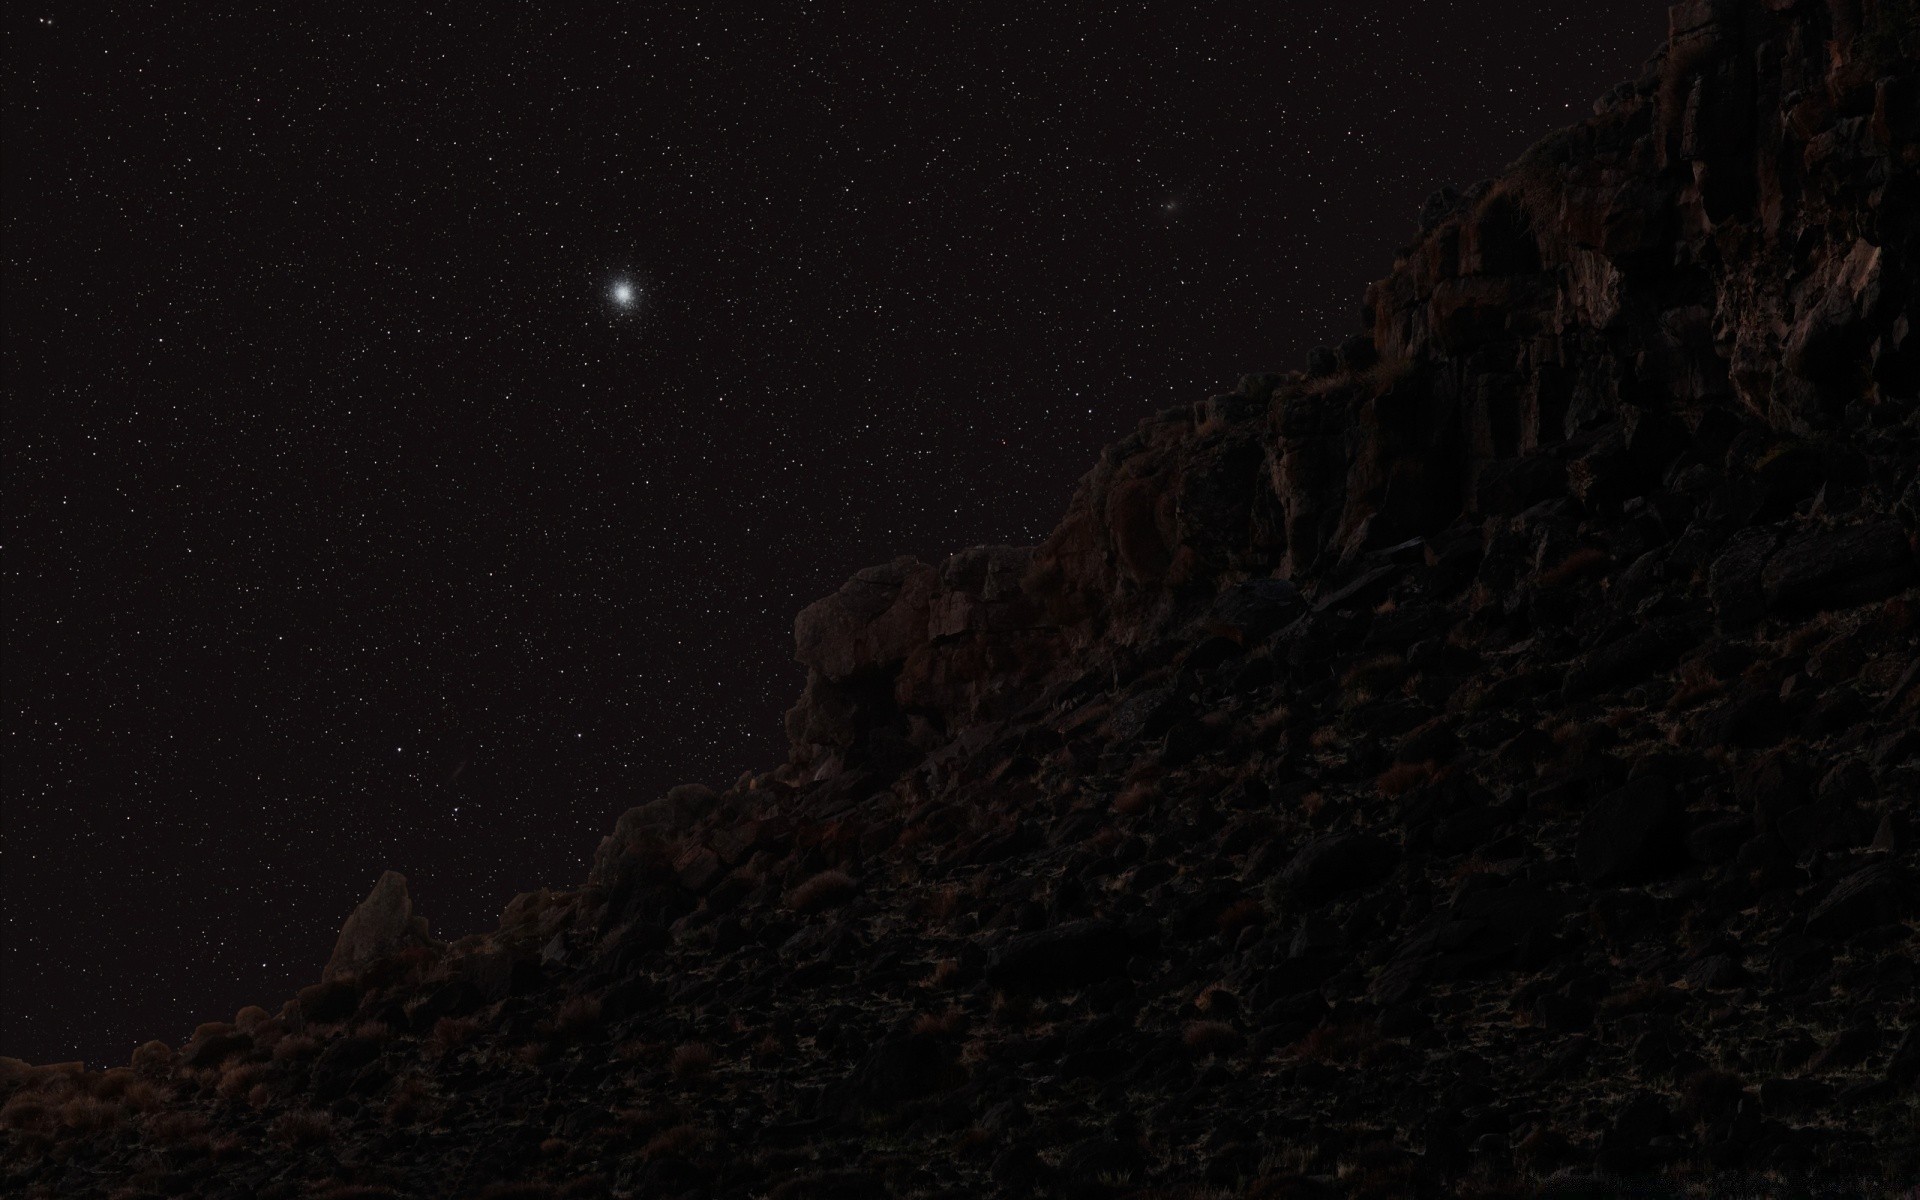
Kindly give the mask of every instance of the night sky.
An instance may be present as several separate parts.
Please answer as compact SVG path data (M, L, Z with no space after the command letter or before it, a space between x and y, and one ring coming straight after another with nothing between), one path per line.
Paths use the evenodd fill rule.
M1364 283L1385 273L1429 191L1489 175L1637 68L1665 36L1664 5L1644 0L1294 0L1246 6L1128 6L788 5L779 19L641 6L516 6L513 17L306 4L273 14L196 3L86 15L67 3L5 17L5 804L0 886L0 1055L120 1063L135 1043L283 998L318 976L340 922L384 867L407 873L417 905L443 937L488 928L514 892L574 885L618 811L680 781L725 782L783 759L780 716L803 682L791 659L791 616L863 564L1043 536L1098 450L1152 410L1225 390L1243 370L1286 369L1353 327Z

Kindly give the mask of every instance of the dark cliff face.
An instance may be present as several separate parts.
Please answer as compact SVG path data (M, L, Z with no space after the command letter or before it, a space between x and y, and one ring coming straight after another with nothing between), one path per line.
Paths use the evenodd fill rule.
M798 768L831 771L861 759L864 738L930 750L977 720L1005 715L1070 677L1195 620L1222 587L1274 575L1311 594L1340 585L1369 551L1490 522L1562 500L1551 516L1591 528L1658 525L1673 532L1805 515L1825 526L1913 507L1909 414L1920 357L1915 333L1917 85L1897 41L1913 14L1894 5L1691 3L1674 7L1668 46L1595 105L1595 116L1536 145L1502 177L1429 199L1418 236L1362 303L1363 329L1336 349L1316 350L1305 373L1243 379L1238 392L1163 414L1102 454L1055 531L1039 548L975 548L937 568L905 561L865 572L796 622L800 659L814 675L789 724Z
M0 1063L5 1181L32 1194L876 1196L1246 1196L1606 1193L1619 1175L1658 1180L1672 1194L1759 1172L1889 1190L1920 1173L1912 1115L1919 1065L1920 572L1920 344L1913 333L1920 210L1920 39L1910 4L1751 0L1675 6L1669 45L1582 123L1539 144L1501 178L1429 200L1416 239L1365 297L1359 331L1306 366L1156 417L1102 455L1047 541L869 568L795 621L808 689L788 716L790 762L721 790L689 785L621 816L579 891L519 896L493 931L443 943L428 937L396 875L349 921L325 979L273 1013L254 1007L106 1073Z

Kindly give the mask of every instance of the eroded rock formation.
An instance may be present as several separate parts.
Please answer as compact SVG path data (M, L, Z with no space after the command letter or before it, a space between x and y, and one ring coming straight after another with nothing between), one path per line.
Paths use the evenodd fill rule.
M1688 0L1648 67L1491 182L1435 193L1390 274L1366 291L1360 330L1293 371L1152 418L1102 454L1045 542L869 568L795 621L807 689L787 718L790 761L721 789L687 785L619 817L579 891L519 896L490 933L392 949L409 916L403 888L354 915L323 983L104 1074L4 1063L5 1183L33 1195L432 1196L1222 1196L1615 1194L1821 1186L1869 1196L1920 1179L1912 1114L1920 1071L1920 720L1920 343L1915 340L1920 108L1913 5L1880 0Z

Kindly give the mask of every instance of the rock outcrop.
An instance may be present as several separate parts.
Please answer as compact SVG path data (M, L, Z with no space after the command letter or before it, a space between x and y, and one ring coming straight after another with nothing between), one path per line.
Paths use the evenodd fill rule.
M688 785L620 817L579 891L519 896L494 930L442 946L412 938L404 885L382 885L350 922L324 980L272 1014L253 1008L104 1074L0 1062L6 1185L27 1194L529 1196L1369 1196L1766 1192L1894 1193L1920 1179L1912 1116L1920 1070L1920 559L1920 71L1913 5L1888 0L1688 0L1647 68L1490 182L1436 192L1390 273L1366 291L1359 330L1290 373L1244 377L1233 392L1156 415L1102 454L1047 540L869 568L795 621L807 689L787 717L789 761L720 790Z
M323 980L331 980L360 970L374 962L412 947L431 947L427 919L414 914L406 879L398 872L384 871L367 897L349 916L343 925L322 976Z

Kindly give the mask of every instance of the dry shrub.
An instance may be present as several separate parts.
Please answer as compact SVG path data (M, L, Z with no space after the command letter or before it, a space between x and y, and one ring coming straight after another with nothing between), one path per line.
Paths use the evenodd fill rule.
M319 1044L315 1037L307 1034L295 1034L280 1039L273 1049L272 1056L275 1061L284 1062L303 1061L314 1056L318 1052Z
M1538 577L1539 585L1545 587L1560 587L1603 574L1611 564L1611 558L1605 551L1595 547L1583 547L1575 550L1554 567L1543 570Z
M521 1045L512 1052L513 1058L524 1066L531 1068L538 1068L551 1060L553 1056L553 1047L545 1040L536 1040Z
M1330 750L1338 746L1343 739L1336 725L1327 724L1316 729L1308 736L1308 744L1311 749L1318 751L1325 751Z
M759 1060L769 1060L777 1058L784 1052L784 1047L779 1037L772 1033L768 1033L755 1043L752 1049L752 1055Z
M1265 907L1259 900L1249 897L1244 897L1230 904L1217 915L1216 924L1222 934L1230 936L1247 927L1265 923L1268 914Z
M1711 1121L1735 1111L1744 1095L1745 1085L1739 1076L1722 1070L1706 1069L1694 1073L1685 1080L1681 1089L1681 1111L1692 1121Z
M715 1056L711 1047L705 1043L688 1043L675 1048L668 1060L669 1073L677 1080L684 1083L701 1079L710 1074L715 1062Z
M953 917L961 909L964 893L957 885L947 884L935 890L924 902L924 910L928 919L935 923L945 922Z
M960 964L958 958L944 958L936 962L930 975L920 985L928 988L940 988L950 985L960 974Z
M1118 793L1112 803L1113 810L1118 814L1130 816L1144 812L1158 796L1158 787L1154 783L1142 781L1131 784Z
M443 1017L437 1021L429 1037L429 1047L438 1054L445 1055L467 1044L482 1029L482 1022L476 1017Z
M1602 998L1596 1006L1601 1014L1609 1016L1625 1015L1656 1006L1672 992L1665 983L1655 979L1641 979L1619 991Z
M164 1076L171 1070L175 1057L174 1049L164 1041L152 1040L137 1047L131 1056L130 1065L138 1073L152 1077Z
M250 1107L256 1110L264 1109L271 1102L272 1093L265 1083L257 1085L248 1092L247 1102Z
M136 1080L127 1086L121 1097L122 1103L131 1110L142 1113L149 1113L157 1111L166 1105L172 1097L171 1091L146 1080Z
M1328 1063L1349 1062L1380 1041L1379 1029L1374 1022L1361 1020L1322 1025L1310 1032L1294 1048L1296 1056Z
M1037 1012L1037 1002L1029 994L1018 992L995 991L991 1003L991 1013L996 1023L1013 1028L1023 1028L1032 1022Z
M290 1146L299 1147L322 1145L332 1141L336 1131L332 1120L326 1113L310 1110L299 1110L286 1113L273 1121L269 1128L270 1136Z
M1341 688L1344 700L1349 705L1357 705L1389 694L1406 679L1407 669L1404 659L1396 654L1383 654L1370 657L1354 664L1342 675Z
M542 1155L548 1157L563 1157L570 1148L570 1143L560 1137L550 1137L542 1141L539 1148Z
M1458 885L1473 877L1495 873L1493 865L1476 850L1464 859L1448 873L1447 880L1450 885Z
M238 1101L250 1093L255 1086L262 1084L269 1074L271 1069L265 1064L249 1063L235 1063L224 1070L216 1086L216 1092L221 1098L231 1101Z
M403 1126L413 1124L420 1120L425 1109L429 1091L424 1081L418 1076L407 1076L394 1087L385 1110L385 1119L391 1124Z
M1433 759L1410 763L1396 763L1381 774L1376 780L1376 788L1382 796L1398 797L1432 781L1438 772L1438 765Z
M1226 1053L1239 1045L1241 1038L1237 1030L1227 1022L1216 1020L1198 1020L1187 1023L1182 1035L1182 1042L1188 1049L1201 1054L1211 1054Z
M894 849L901 854L908 854L927 841L930 834L925 824L914 824L904 827L895 840Z
M368 1020L359 1023L353 1028L351 1036L380 1043L390 1040L394 1034L392 1027L382 1020Z
M1273 708L1254 717L1251 723L1251 728L1256 738L1264 738L1290 723L1294 714L1286 704L1278 704Z
M17 1131L36 1130L50 1128L54 1121L54 1112L43 1098L23 1091L11 1097L4 1106L0 1106L0 1128Z
M798 913L811 913L844 903L854 893L854 881L846 872L830 868L811 877L793 889L787 900L788 909Z
M642 1158L649 1161L673 1158L686 1158L698 1153L713 1140L713 1131L690 1124L681 1124L665 1130L648 1141L641 1152Z
M241 1032L251 1035L273 1018L262 1006L250 1005L243 1008L236 1013L233 1022L234 1027Z
M39 1094L44 1100L57 1101L76 1094L92 1094L92 1084L99 1076L86 1073L83 1063L31 1065L17 1083L20 1090Z
M1720 694L1725 688L1725 683L1718 678L1705 660L1696 658L1681 664L1676 674L1676 686L1666 705L1668 712L1678 712Z
M916 1034L946 1036L964 1032L967 1022L965 1013L957 1007L950 1007L939 1013L924 1013L916 1017L911 1030Z
M569 1040L577 1040L589 1035L600 1027L602 1009L600 1000L596 997L585 995L574 995L562 1003L552 1022L552 1033L557 1037Z
M1204 988L1195 998L1193 1002L1196 1009L1202 1013L1224 1012L1231 1013L1237 1006L1237 996L1229 990L1219 984L1213 984Z
M178 1110L158 1111L145 1119L144 1134L147 1141L159 1145L180 1145L203 1137L207 1130L207 1121L197 1113Z
M84 1081L87 1093L97 1098L113 1100L121 1098L132 1084L138 1081L138 1077L129 1067L115 1067L96 1074L85 1076Z

